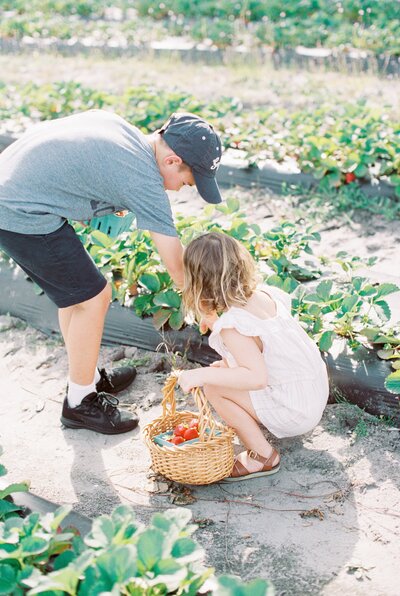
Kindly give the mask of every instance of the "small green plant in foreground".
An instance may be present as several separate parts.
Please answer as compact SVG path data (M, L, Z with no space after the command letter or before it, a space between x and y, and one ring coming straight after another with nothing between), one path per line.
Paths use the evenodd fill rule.
M229 576L215 577L213 568L206 568L203 563L204 551L191 537L198 526L190 523L192 513L189 509L177 508L154 514L148 528L138 521L131 507L120 505L109 515L103 515L94 520L88 536L81 537L74 528L61 528L62 523L71 507L62 507L53 513L43 515L33 512L24 516L9 498L12 493L28 489L26 484L13 484L0 492L0 594L14 596L26 594L32 596L36 594L82 596L100 594L140 596L161 596L169 594L194 596L205 586L208 594L231 596L273 596L273 590L268 581L254 580L246 585L237 578ZM0 476L6 473L4 466L0 466Z

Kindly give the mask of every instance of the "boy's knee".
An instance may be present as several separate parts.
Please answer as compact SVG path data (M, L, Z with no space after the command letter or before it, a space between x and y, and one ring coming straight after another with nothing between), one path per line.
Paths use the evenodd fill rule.
M77 308L87 310L98 309L102 309L106 310L110 303L112 296L112 289L111 285L107 282L107 283L103 290L96 295L92 298L84 302L75 305Z
M102 298L105 300L106 304L109 304L112 298L112 287L110 283L108 281L104 289L101 294L104 292L104 296Z

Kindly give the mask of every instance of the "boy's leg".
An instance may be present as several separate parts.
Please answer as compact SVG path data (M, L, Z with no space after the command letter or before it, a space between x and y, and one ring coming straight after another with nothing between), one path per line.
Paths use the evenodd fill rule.
M65 399L62 417L64 424L78 428L87 428L110 434L129 431L137 425L138 419L119 411L116 407L118 401L110 395L97 394L96 388L93 383L105 317L110 301L110 290L105 279L101 274L86 251L72 227L65 222L58 230L49 234L28 235L0 230L0 246L46 293L62 312L59 318L69 358L71 382L78 391L80 399L74 401L75 408L71 407ZM118 383L119 389L129 385L136 373L134 367L126 367L121 374L115 375L111 380L124 381ZM104 375L97 386L99 391L111 391L106 387L116 388L116 383L110 383L108 375ZM88 386L91 394L81 392ZM85 401L85 395L91 399Z
M84 302L68 307L59 309L59 322L68 355L70 381L79 385L88 385L93 382L98 359L105 318L111 299L111 287L107 284L103 290L96 296Z
M254 409L248 392L210 385L204 385L204 392L207 399L222 419L230 426L234 429L247 450L253 450L263 457L268 458L273 452L273 447L265 438L260 426L260 422ZM252 458L248 457L246 452L239 455L239 461L251 472L255 472L262 468L262 464ZM278 455L272 464L275 465L279 462Z

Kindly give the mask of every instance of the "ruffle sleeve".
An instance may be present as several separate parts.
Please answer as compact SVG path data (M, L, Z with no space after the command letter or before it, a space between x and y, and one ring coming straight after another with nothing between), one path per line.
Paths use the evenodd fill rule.
M238 308L234 312L230 311L225 313L214 323L213 330L209 338L209 346L226 359L230 355L224 344L220 334L223 328L232 328L237 330L241 334L245 336L256 337L260 337L262 334L259 321L255 317L251 318L248 313Z

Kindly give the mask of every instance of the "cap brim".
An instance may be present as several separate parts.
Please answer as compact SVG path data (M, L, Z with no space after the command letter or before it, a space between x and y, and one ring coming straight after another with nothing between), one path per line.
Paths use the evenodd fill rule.
M217 204L222 202L222 197L215 177L209 177L203 176L196 171L192 170L196 185L198 191L201 197L207 202L213 204Z

